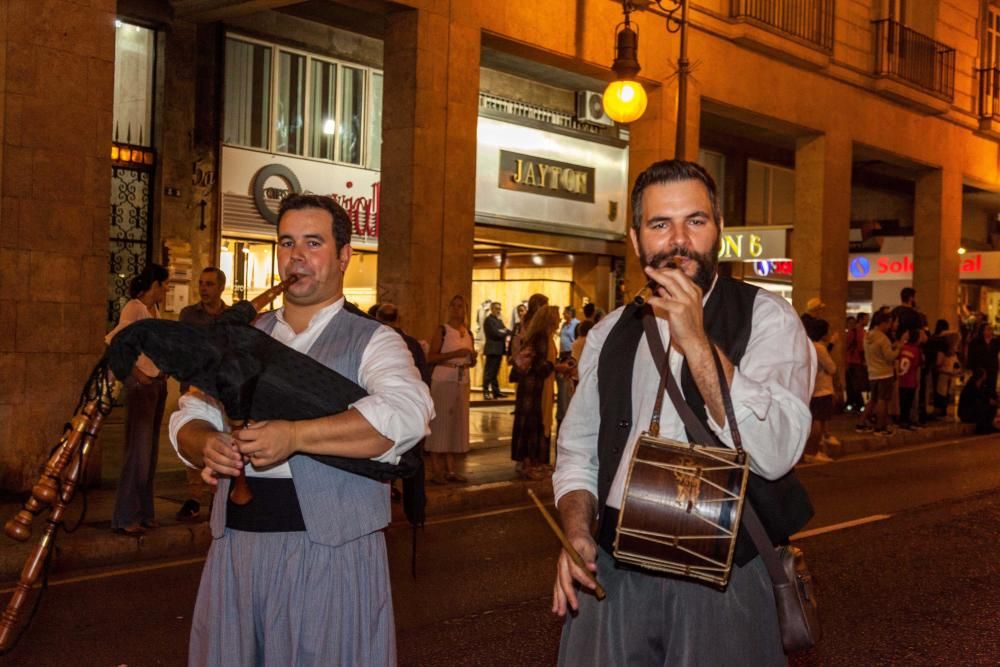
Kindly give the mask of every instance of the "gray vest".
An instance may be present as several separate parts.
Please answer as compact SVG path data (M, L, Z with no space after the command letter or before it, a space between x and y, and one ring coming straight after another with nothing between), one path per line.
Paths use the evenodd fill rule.
M384 528L391 520L389 488L386 484L323 464L305 455L297 454L289 459L295 487L307 533L312 542L333 546L337 546ZM343 308L332 319L308 352L309 356L357 383L362 356L372 336L381 325L377 322ZM222 478L215 495L211 517L211 531L214 538L222 537L226 522L226 504L230 480ZM255 326L269 335L276 324L276 313L270 312L259 317Z

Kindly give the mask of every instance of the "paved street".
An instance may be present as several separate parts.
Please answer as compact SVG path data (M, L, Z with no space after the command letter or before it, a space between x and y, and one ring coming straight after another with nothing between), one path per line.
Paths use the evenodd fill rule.
M799 540L821 585L821 600L826 636L820 648L792 660L795 665L944 664L992 665L1000 661L1000 641L995 628L1000 612L1000 564L993 554L1000 532L1000 438L971 438L849 458L829 465L803 467L800 474L812 494L818 515ZM488 514L433 520L419 535L418 579L409 577L409 529L398 525L389 530L401 665L552 665L557 650L559 623L548 613L548 595L557 544L535 509L524 506ZM33 625L19 647L2 664L59 665L176 665L184 663L189 617L202 563L194 561L145 565L146 570L78 574L88 578L72 582L66 574L51 587Z

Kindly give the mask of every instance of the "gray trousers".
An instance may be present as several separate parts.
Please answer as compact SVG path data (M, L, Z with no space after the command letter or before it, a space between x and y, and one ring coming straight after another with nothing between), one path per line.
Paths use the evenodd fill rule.
M694 666L719 667L734 665L755 667L787 664L781 641L771 583L763 563L759 556L742 568L734 567L730 583L724 592L706 585L671 577L616 568L612 556L599 549L598 578L607 591L607 597L600 602L591 594L581 592L579 613L567 615L562 634L558 664L566 667L595 666Z
M213 541L202 575L192 622L188 662L192 667L261 665L287 667L303 665L376 667L396 665L394 621L384 536L380 531L336 547L311 543L306 532L264 533L243 532L226 528L224 535Z
M152 521L155 517L153 502L153 481L157 463L160 431L166 397L166 379L153 379L149 385L142 385L130 375L124 382L127 391L126 402L126 433L125 450L112 520L112 529L124 528L132 524Z

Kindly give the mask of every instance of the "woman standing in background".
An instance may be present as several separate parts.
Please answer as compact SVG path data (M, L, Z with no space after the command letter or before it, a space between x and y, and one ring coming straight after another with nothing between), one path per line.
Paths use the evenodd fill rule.
M431 393L434 404L435 416L430 425L431 432L425 443L425 449L431 456L432 483L466 482L467 478L458 471L469 449L469 367L475 365L477 356L472 337L467 325L468 313L465 298L457 294L449 301L447 322L441 326L431 342L427 360L428 364L433 366Z
M153 504L153 483L157 462L159 438L166 396L166 378L146 355L140 355L130 376L123 381L126 391L126 436L124 457L112 520L112 528L115 532L130 536L140 536L148 529L158 527ZM150 264L132 279L129 288L131 298L122 309L117 326L104 339L108 344L120 330L135 322L150 318L158 318L158 304L164 297L168 271L158 264Z
M554 372L568 373L572 368L571 364L556 363L556 350L553 338L560 325L559 307L546 305L538 310L528 323L524 338L522 353L515 358L516 369L520 378L517 387L514 423L511 444L511 459L517 462L516 469L520 476L530 479L540 479L549 474L545 467L549 463L550 441L552 430L554 399Z

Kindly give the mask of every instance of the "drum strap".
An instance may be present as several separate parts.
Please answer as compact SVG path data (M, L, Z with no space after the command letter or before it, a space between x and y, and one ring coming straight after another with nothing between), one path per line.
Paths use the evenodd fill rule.
M651 307L647 306L642 319L648 345L655 364L660 370L660 382L653 411L649 431L652 436L659 436L659 424L665 390L688 431L707 446L715 440L684 399L669 367L669 350L665 350ZM714 345L710 341L710 345L717 372L721 394L734 448L742 457L744 453L727 382L719 354Z
M665 349L651 307L647 306L643 316L643 325L649 347L655 363L661 370L661 378L649 431L651 435L658 436L660 415L665 391L670 397L687 430L705 443L711 443L713 438L685 401L669 369L669 351ZM751 537L764 563L774 586L789 586L789 579L779 560L778 555L751 503L747 499L744 503L741 521ZM740 454L744 454L729 390L721 360L715 346L710 342L727 419L734 447Z

